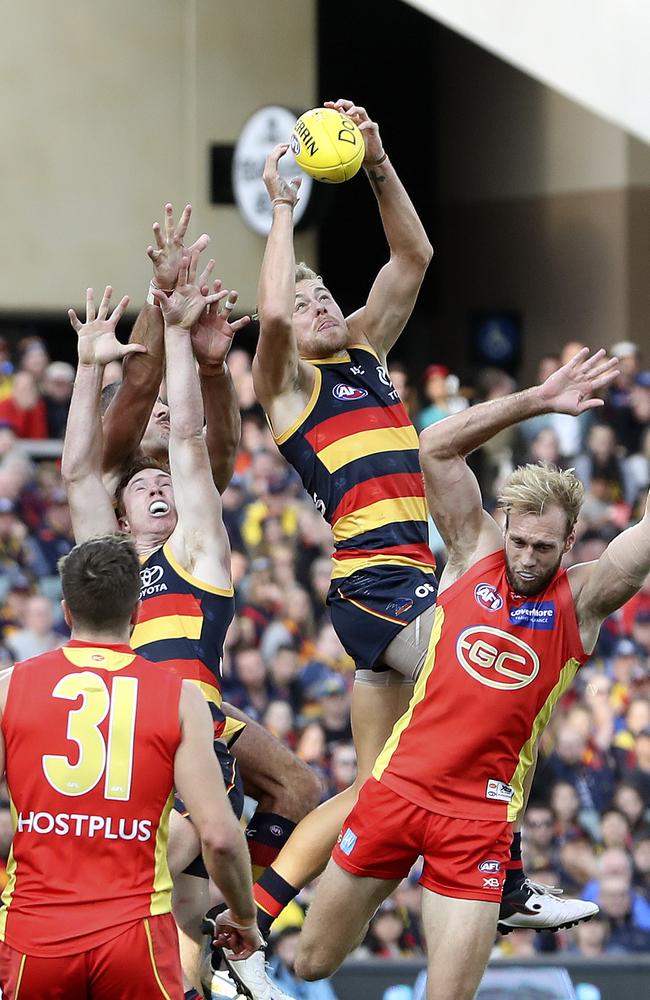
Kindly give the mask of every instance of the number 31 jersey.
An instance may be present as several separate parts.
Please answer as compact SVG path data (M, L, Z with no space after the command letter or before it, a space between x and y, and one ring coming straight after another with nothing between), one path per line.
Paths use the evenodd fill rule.
M14 838L7 866L8 876L0 913L0 939L19 952L44 957L74 954L109 941L131 921L171 911L171 880L166 858L169 814L173 804L174 758L180 739L179 703L182 681L174 671L163 671L124 645L98 646L73 640L64 647L15 665L10 682L2 722Z

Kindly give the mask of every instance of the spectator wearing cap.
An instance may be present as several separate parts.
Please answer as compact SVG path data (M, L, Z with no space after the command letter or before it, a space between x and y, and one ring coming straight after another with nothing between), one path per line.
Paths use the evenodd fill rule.
M286 926L272 939L273 955L270 962L269 973L272 980L284 993L299 1000L337 1000L336 995L328 979L311 982L305 982L297 978L295 972L295 963L300 932L300 926Z
M321 685L317 693L320 712L320 721L325 733L326 744L331 753L335 744L352 741L352 736L350 717L350 698L346 683L339 675L331 674Z
M33 595L27 602L24 615L24 626L9 636L7 643L16 661L27 659L59 647L65 641L62 635L56 633L54 629L54 615L52 605L48 598L38 595Z
M48 437L54 439L62 439L64 436L70 404L75 375L73 366L63 361L55 361L49 364L45 372L42 389L42 393L46 411Z
M45 404L39 393L35 378L30 372L18 370L13 377L11 396L0 402L0 422L8 422L14 429L18 437L24 439L44 439L48 437L47 418Z
M467 401L458 394L459 382L457 377L451 374L447 366L439 364L431 364L425 370L423 378L425 395L429 402L418 414L415 421L417 429L421 431L449 415L459 412L468 406Z

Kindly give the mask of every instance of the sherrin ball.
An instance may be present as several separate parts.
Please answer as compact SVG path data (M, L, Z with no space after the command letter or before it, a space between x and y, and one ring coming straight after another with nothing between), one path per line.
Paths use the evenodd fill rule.
M316 108L301 115L296 122L290 140L290 147L296 161L301 169L318 181L329 183L340 183L348 180L356 174L362 163L365 153L365 146L362 134L354 121L343 113L331 108Z

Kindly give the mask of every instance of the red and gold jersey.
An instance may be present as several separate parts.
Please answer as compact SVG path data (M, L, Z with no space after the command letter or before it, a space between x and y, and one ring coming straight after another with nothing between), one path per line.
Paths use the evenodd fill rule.
M515 819L522 805L524 776L532 764L534 747L557 702L587 658L580 639L572 594L565 570L559 570L543 592L530 598L513 594L507 579L504 551L499 551L481 560L439 596L429 649L408 709L395 726L374 767L373 776L413 802L435 812L466 819Z
M73 954L108 941L131 921L171 911L171 880L166 858L169 815L173 804L174 758L180 739L179 703L182 681L173 670L163 671L124 645L94 645L73 640L64 647L15 665L1 722L6 754L6 770L14 832L0 919L0 938L17 951L43 957Z

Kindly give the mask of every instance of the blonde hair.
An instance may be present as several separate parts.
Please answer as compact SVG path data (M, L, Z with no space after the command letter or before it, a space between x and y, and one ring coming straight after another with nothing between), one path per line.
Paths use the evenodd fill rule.
M321 276L318 274L304 262L297 263L295 269L295 283L306 280L322 280Z
M499 506L508 514L512 511L520 513L533 513L541 516L544 512L545 506L549 504L561 507L567 515L567 535L571 532L577 520L584 498L584 488L573 469L563 470L549 463L538 463L519 466L507 479L497 500Z

